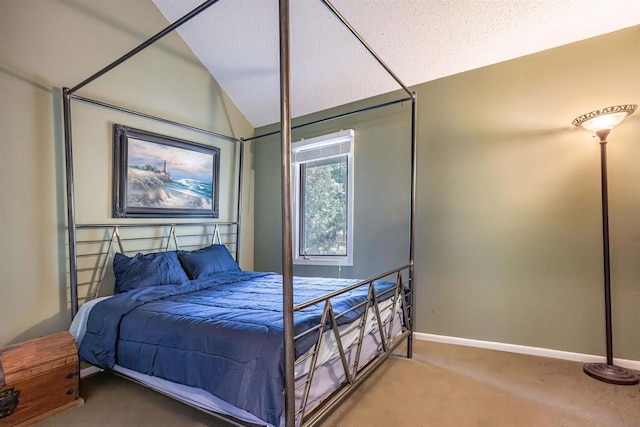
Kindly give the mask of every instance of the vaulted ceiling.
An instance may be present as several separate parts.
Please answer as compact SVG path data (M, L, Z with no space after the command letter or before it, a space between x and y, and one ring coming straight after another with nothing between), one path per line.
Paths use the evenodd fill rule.
M332 2L406 85L410 86L640 24L640 0L333 0ZM254 127L279 121L279 77L278 0L221 0L178 30L178 32ZM395 90L399 87L319 0L291 0L291 91L292 115L296 117ZM173 22L200 4L204 0L152 0L168 20Z

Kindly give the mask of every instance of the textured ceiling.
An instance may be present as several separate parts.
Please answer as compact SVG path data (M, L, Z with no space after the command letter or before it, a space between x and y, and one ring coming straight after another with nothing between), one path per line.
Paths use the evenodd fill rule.
M405 84L409 86L640 24L640 0L333 0L333 3ZM278 0L222 0L179 29L179 33L255 128L279 121ZM291 0L291 109L295 117L398 89L397 85L319 0ZM171 23L200 4L203 0L152 0Z

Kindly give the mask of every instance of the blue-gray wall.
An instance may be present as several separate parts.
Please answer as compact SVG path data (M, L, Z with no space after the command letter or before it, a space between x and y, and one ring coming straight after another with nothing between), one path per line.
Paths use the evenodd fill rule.
M357 278L366 278L409 263L409 222L410 200L409 186L410 180L410 103L404 103L323 124L306 127L293 131L293 141L347 129L355 129L354 162L354 267L316 266L293 266L296 275ZM255 141L255 208L259 213L255 218L255 265L257 270L281 271L281 236L280 141L278 135ZM326 116L326 113L305 117L304 122ZM331 113L347 111L354 106L342 106ZM267 132L274 127L264 127L256 132ZM374 105L375 101L370 101L368 105Z

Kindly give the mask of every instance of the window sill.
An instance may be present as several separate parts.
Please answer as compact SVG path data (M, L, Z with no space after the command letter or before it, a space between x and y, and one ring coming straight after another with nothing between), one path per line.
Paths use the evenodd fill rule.
M293 265L304 265L327 266L345 266L349 267L353 266L353 260L345 258L334 259L330 259L318 257L310 257L308 258L293 258Z

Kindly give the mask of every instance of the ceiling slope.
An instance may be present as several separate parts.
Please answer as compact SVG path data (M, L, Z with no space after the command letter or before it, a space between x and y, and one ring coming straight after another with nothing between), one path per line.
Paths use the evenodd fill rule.
M640 24L640 0L332 0L334 4L404 83L410 86ZM278 0L221 0L178 30L185 41L255 128L279 121ZM399 87L319 0L291 0L291 114L296 117L395 90ZM203 0L152 0L171 23L200 4Z

